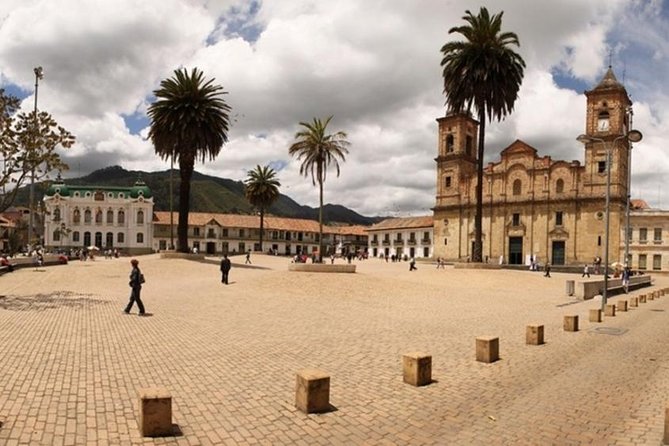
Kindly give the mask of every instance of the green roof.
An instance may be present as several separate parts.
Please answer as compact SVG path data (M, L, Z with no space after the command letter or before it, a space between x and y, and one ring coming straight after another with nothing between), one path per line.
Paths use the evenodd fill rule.
M121 193L126 197L133 198L137 198L142 195L145 198L152 198L152 193L149 187L141 181L137 181L134 186L130 187L104 186L66 185L62 181L51 184L45 193L46 196L53 196L58 193L61 197L72 196L77 191L82 197L89 193L93 194L97 192L103 192L107 196L112 193L112 198L118 198Z

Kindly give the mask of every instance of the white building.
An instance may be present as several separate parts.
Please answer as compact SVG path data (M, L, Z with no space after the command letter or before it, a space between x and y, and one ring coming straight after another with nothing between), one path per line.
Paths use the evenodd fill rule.
M669 211L649 208L643 200L631 200L632 208L630 213L629 262L632 269L637 270L657 272L662 271L669 271ZM621 237L620 258L624 258L624 229Z
M419 258L425 258L432 257L434 252L433 237L433 216L428 216L396 218L387 219L367 229L369 245L368 249L370 256L377 257L381 255L388 256L405 256Z
M65 249L95 246L101 249L110 249L117 248L127 254L152 253L153 229L152 219L153 213L153 199L150 189L141 181L137 181L133 187L107 187L66 185L59 177L45 193L44 202L46 209L44 244L47 249Z

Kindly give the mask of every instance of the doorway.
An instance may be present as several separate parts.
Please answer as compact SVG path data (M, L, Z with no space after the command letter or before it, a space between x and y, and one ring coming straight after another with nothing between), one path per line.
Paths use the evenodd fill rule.
M509 264L516 265L523 265L523 249L522 251L523 243L523 237L509 237Z
M552 241L552 265L565 265L565 241Z
M206 245L206 253L209 255L214 255L216 252L216 243L214 242L207 242Z

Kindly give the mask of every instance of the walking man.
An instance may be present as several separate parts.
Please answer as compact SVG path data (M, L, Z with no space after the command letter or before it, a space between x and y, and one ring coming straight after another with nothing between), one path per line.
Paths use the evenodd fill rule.
M228 280L229 272L231 268L231 263L227 256L227 254L224 254L223 258L221 261L220 268L222 275L222 283L223 283L227 285L228 284Z
M410 260L410 266L409 271L417 270L417 267L415 265L416 262L414 257L413 256Z
M144 281L144 277L138 266L138 260L132 258L131 262L132 268L130 275L130 280L129 285L131 288L131 293L129 302L123 311L128 315L134 303L136 302L139 310L139 315L142 316L145 314L145 309L140 297L141 288Z
M588 263L587 265L586 263L584 266L582 277L585 277L587 275L588 278L590 278L589 267Z
M550 274L551 266L549 262L547 262L545 266L545 272L544 277L551 277Z
M245 265L246 264L251 264L250 258L251 254L251 251L249 250L246 255Z

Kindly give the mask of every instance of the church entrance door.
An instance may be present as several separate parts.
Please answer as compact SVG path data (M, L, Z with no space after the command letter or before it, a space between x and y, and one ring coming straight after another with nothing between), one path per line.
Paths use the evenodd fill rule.
M519 265L523 264L523 255L522 251L523 241L523 237L509 237L509 264Z
M552 265L565 265L565 241L552 241Z

